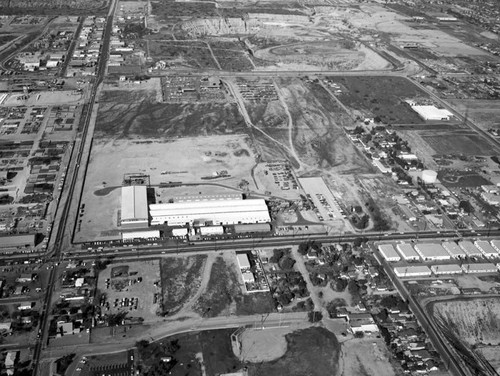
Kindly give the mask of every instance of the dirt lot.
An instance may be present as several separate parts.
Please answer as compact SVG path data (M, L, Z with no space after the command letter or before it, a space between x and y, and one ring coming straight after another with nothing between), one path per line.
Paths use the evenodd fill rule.
M339 374L346 376L360 376L381 375L388 376L397 375L389 360L390 354L382 338L375 338L367 337L362 339L353 338L341 343L341 349L339 363Z
M197 255L199 256L182 257L169 257L161 259L161 282L163 297L163 312L172 315L180 311L183 307L197 292L200 286L204 268L205 268L207 257L206 255Z
M239 187L242 180L248 181L250 190L256 189L250 174L255 162L255 155L246 135L230 135L226 136L213 136L167 140L129 141L125 140L105 141L94 141L88 169L82 201L86 206L86 215L82 217L81 230L75 234L78 241L82 240L120 238L118 222L121 200L120 188L123 182L123 173L144 173L150 175L152 185L158 186L161 182L201 183L222 185L221 190L225 187L234 189L231 193L241 192ZM223 170L227 171L229 177L212 180L202 180L201 178ZM156 200L161 201L164 194L169 195L160 189ZM109 215L96 216L104 207ZM203 186L194 193L204 191Z
M155 293L161 293L160 287L155 287L154 283L160 281L160 274L159 261L154 261L130 262L126 264L111 264L99 274L97 287L101 293L106 294L106 300L110 306L109 311L102 307L103 313L113 314L123 311L129 312L127 317L142 317L145 322L158 321L157 312L161 305L153 303ZM123 298L127 298L137 300L137 309L135 306L121 306L120 302ZM128 270L126 270L120 275L113 276L113 270L121 266L128 266ZM138 278L143 278L140 283ZM119 302L116 306L114 302Z

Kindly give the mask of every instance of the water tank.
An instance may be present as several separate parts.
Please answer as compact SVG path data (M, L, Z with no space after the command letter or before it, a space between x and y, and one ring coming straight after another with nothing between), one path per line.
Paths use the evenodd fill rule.
M422 172L422 181L426 184L433 184L436 182L437 176L437 172L432 170L425 170L423 171Z

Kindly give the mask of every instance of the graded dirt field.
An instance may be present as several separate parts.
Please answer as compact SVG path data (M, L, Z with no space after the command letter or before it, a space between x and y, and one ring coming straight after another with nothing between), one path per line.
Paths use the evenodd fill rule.
M498 352L500 345L500 297L485 298L477 297L472 297L445 301L439 301L432 303L432 313L435 319L442 317L444 323L444 327L467 344L471 350L478 346L478 350L494 368L499 369ZM470 312L474 312L473 316Z
M434 315L442 315L454 329L459 337L471 345L478 344L486 345L491 344L495 345L500 343L500 328L498 324L500 321L500 298L482 298L478 298L464 299L449 301L438 302L434 303ZM474 316L469 313L474 311Z
M322 41L284 44L279 46L262 49L255 51L255 58L265 61L267 65L258 69L269 69L274 63L282 69L300 67L301 70L312 70L323 69L332 71L339 70L378 70L387 69L391 67L389 63L379 55L362 44L357 44L349 40L338 40L332 39L327 42Z
M228 135L173 139L156 139L139 141L123 140L107 141L94 139L82 200L86 207L86 214L82 218L81 230L75 234L78 240L102 239L119 236L118 220L121 208L121 189L124 173L143 173L149 175L151 184L157 188L161 183L176 182L191 184L195 183L220 186L234 189L233 193L241 192L239 186L243 179L249 183L249 189L254 190L255 186L250 173L255 163L254 153L246 135ZM220 179L203 180L202 177L212 176L219 171L227 171L228 176ZM101 212L104 207L109 215L99 216L94 214ZM157 200L161 200L162 194L159 188Z
M218 67L217 63L212 56L207 44L203 42L166 41L151 40L149 43L149 52L154 62L163 61L171 68L217 69Z

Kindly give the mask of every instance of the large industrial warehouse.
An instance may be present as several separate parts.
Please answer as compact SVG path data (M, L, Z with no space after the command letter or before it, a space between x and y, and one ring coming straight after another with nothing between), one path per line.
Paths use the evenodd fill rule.
M403 256L404 260L409 261L417 261L419 260L419 256L415 250L414 250L412 245L407 243L401 243L396 246L397 249L402 256Z
M244 223L267 223L271 221L268 209L264 199L249 199L247 200L217 200L207 201L155 204L149 205L150 213L152 219L151 224L154 225L166 224L170 226L181 226L187 223L192 224L196 222L201 225L205 224L222 225Z
M419 244L415 246L415 249L424 261L433 260L448 260L452 257L450 255L441 244Z
M421 265L417 266L413 266L399 267L394 268L394 271L397 277L403 278L408 277L427 277L431 276L431 270L426 266Z
M149 216L148 217L147 194L147 186L137 185L139 186L126 186L121 188L121 224L122 228L127 229L147 228Z
M458 243L451 241L447 241L449 242L443 242L442 245L451 256L453 258L463 258L467 256L466 252L461 248L456 244Z
M378 249L381 254L387 261L392 262L396 262L401 260L401 258L394 248L393 245L389 244L378 245Z

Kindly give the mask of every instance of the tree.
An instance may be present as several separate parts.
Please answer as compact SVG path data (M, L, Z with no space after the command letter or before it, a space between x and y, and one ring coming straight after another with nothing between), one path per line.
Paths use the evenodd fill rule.
M308 311L308 316L309 322L314 323L321 321L323 317L321 312L319 311L310 311L309 313Z
M284 256L286 257L281 258L280 262L279 260L279 265L281 269L288 270L293 269L293 267L296 261L290 257L288 256Z

